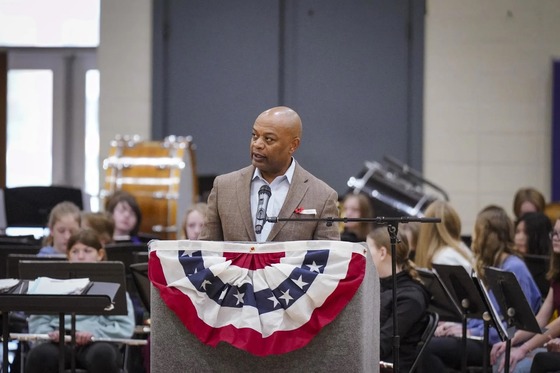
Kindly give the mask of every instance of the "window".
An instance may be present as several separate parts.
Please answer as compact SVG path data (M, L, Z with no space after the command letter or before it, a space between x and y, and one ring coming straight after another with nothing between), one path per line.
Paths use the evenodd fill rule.
M35 47L97 47L99 43L100 0L0 0L0 46Z
M8 74L8 118L7 169L6 182L8 187L12 187L29 185L46 186L52 184L52 152L53 74L51 70L10 70Z

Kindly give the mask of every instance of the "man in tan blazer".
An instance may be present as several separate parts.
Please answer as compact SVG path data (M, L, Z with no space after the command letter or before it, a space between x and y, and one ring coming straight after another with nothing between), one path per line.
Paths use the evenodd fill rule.
M261 234L255 234L256 213L259 198L258 191L264 185L268 185L272 190L267 209L267 217L294 218L338 218L337 193L331 187L302 168L293 158L293 154L300 145L302 129L301 119L295 111L287 107L274 107L260 114L257 118L253 126L250 150L252 165L237 171L216 177L212 190L208 198L208 212L205 225L199 239L204 240L253 242L307 240L340 240L337 223L329 225L323 221L298 222L294 221L265 222Z

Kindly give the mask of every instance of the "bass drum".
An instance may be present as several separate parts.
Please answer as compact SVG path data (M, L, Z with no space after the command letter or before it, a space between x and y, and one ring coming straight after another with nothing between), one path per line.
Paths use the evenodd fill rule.
M424 217L424 211L431 202L440 199L448 200L447 194L440 188L424 179L416 172L405 165L391 158L385 157L383 163L365 161L365 167L354 177L350 177L347 183L350 193L363 193L369 197L376 217L399 217L403 216L418 217Z
M105 180L101 195L103 206L107 197L117 190L124 190L130 193L136 198L142 213L140 232L145 234L163 239L176 239L182 219L182 215L190 205L198 200L198 184L196 174L195 146L192 142L192 137L180 137L170 136L165 138L163 142L153 141L143 141L138 137L118 136L111 144L108 158L104 160Z

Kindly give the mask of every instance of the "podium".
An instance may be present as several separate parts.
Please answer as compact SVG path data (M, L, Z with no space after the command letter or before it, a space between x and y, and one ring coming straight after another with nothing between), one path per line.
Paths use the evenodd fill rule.
M151 300L151 372L158 373L177 371L216 372L267 372L337 371L374 372L379 371L379 301L380 291L378 275L370 256L367 251L364 278L353 298L331 323L323 327L315 337L305 346L287 353L264 356L257 356L223 342L214 347L204 344L184 326L179 318L163 301L157 288L152 283Z

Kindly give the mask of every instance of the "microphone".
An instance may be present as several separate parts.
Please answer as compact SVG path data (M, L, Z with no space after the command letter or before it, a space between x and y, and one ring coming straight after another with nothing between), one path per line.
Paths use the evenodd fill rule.
M269 186L265 184L259 190L258 195L259 197L257 210L256 217L255 232L259 235L262 231L263 226L266 222L266 213L268 204L271 194L271 190Z

